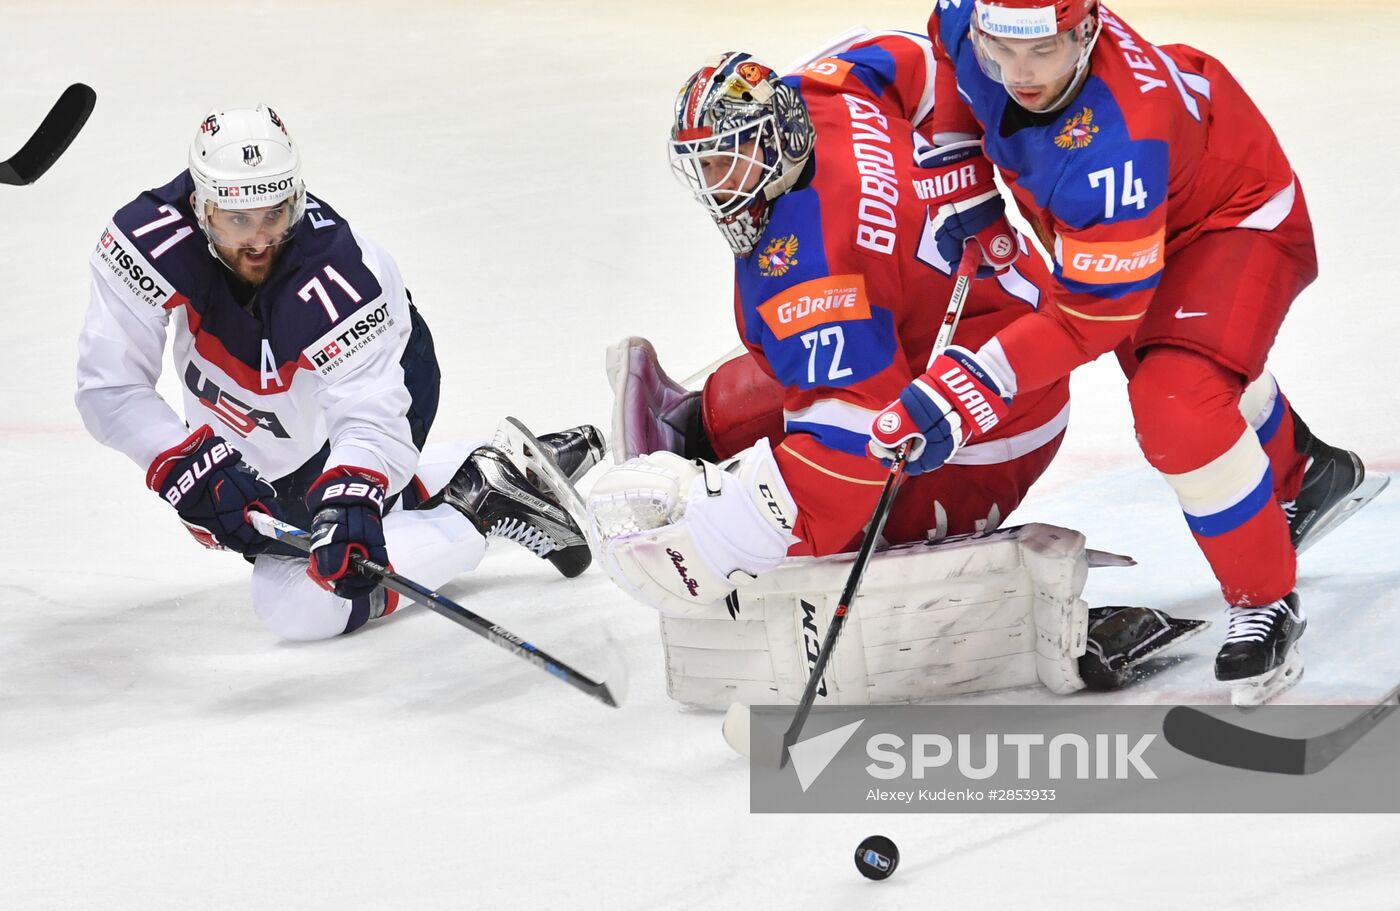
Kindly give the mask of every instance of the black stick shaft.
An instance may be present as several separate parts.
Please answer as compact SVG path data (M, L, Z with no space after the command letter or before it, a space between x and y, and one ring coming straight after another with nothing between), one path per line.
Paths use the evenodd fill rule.
M383 587L430 609L612 708L618 705L606 683L594 680L497 624L491 622L440 594L374 562L353 554L352 561L361 572L374 578ZM307 552L311 549L307 531L256 512L252 522L261 533Z
M786 763L789 749L796 741L812 709L824 672L858 591L870 558L885 526L896 491L905 471L910 443L905 442L897 451L860 549L857 555L791 723L784 733L779 762ZM930 364L950 343L965 304L981 255L978 245L970 243L965 246L947 311L929 358Z

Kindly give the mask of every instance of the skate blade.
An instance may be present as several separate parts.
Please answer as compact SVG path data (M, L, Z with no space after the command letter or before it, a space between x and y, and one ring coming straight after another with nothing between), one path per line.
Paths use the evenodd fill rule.
M1255 677L1231 682L1231 703L1237 707L1246 708L1259 706L1275 698L1296 684L1302 676L1304 669L1303 657L1296 645L1290 652L1283 665L1267 673Z
M580 529L586 528L587 512L585 503L575 487L550 453L524 424L513 416L508 416L500 423L493 445L507 456L517 469L528 478L534 480L542 490L554 496Z
M1136 667L1156 657L1168 649L1173 648L1198 635L1211 625L1210 621L1169 617L1168 626L1162 633L1155 637L1149 649L1136 656L1124 665L1125 669Z
M1301 554L1315 544L1368 503L1386 488L1390 480L1389 475L1377 473L1368 473L1354 491L1346 498L1339 501L1332 508L1317 519L1304 535L1296 547L1296 553Z

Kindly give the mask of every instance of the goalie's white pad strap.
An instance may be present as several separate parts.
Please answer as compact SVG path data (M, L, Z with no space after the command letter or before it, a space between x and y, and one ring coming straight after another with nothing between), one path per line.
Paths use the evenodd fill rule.
M894 547L872 559L825 676L818 700L829 705L909 702L1040 683L1059 694L1083 688L1076 663L1086 646L1087 606L1080 596L1088 572L1084 537L1076 531L1035 523L976 537ZM662 606L661 631L667 666L668 693L678 701L707 708L723 708L736 701L754 704L795 703L800 696L851 566L852 554L833 557L794 559L737 592L723 605L706 612L677 610L674 602Z
M608 575L637 599L655 608L668 603L673 611L710 613L735 588L783 563L789 547L799 539L790 534L798 518L797 508L780 474L767 440L763 439L721 467L662 451L633 459L607 472L592 488L588 501L589 529Z

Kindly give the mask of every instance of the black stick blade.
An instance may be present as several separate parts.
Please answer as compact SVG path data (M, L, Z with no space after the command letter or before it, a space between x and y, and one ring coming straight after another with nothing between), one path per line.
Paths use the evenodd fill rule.
M1178 750L1216 764L1249 770L1296 775L1307 774L1306 741L1273 735L1240 727L1205 713L1193 707L1175 706L1166 715L1162 726L1166 741Z
M92 87L77 82L65 90L29 141L8 161L0 162L0 183L15 185L27 185L33 183L53 165L74 140L87 121L95 106L96 94Z

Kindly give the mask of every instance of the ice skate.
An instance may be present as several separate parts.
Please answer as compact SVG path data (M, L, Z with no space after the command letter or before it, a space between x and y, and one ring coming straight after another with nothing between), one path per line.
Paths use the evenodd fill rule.
M584 505L576 490L577 483L603 458L605 451L604 439L596 427L587 424L537 437L517 418L507 416L499 425L492 446L507 456L531 484L548 494L552 494L578 523L586 513Z
M1089 608L1086 653L1078 659L1079 673L1086 685L1092 690L1114 690L1129 685L1137 675L1139 666L1168 649L1198 634L1211 624L1207 621L1172 617L1165 612L1144 607L1113 607Z
M1309 458L1298 498L1281 504L1289 522L1291 538L1296 552L1300 554L1321 539L1382 491L1389 482L1389 476L1382 474L1367 475L1363 464L1355 453L1328 445L1315 436L1295 412L1295 440L1298 451Z
M1303 660L1296 644L1307 626L1298 594L1294 591L1282 599L1261 607L1230 607L1229 626L1225 642L1216 658L1215 669L1216 678L1231 685L1231 701L1238 706L1255 706L1269 701L1296 683L1302 676Z
M504 452L484 445L473 452L441 492L424 503L423 508L432 508L445 502L464 514L484 536L510 539L548 561L566 577L574 577L585 571L591 563L591 553L578 525L566 510L550 497L550 492L532 484ZM541 443L536 456L562 476L562 472Z

